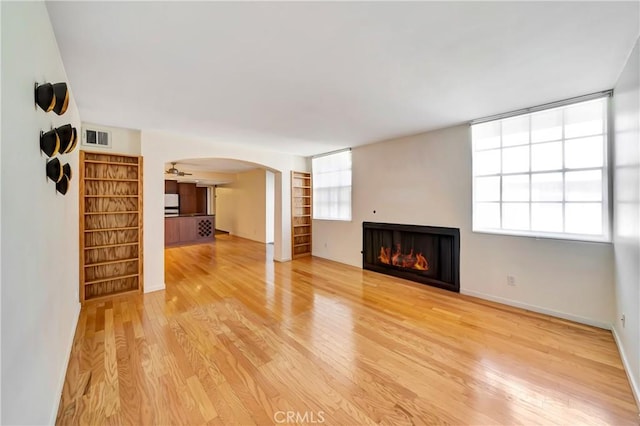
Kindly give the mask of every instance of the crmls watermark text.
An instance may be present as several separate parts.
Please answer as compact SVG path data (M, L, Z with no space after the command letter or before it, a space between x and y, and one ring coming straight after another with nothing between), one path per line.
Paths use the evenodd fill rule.
M274 420L276 424L289 423L319 424L320 424L325 422L324 413L323 411L314 412L310 411L301 412L295 411L278 411L274 413Z

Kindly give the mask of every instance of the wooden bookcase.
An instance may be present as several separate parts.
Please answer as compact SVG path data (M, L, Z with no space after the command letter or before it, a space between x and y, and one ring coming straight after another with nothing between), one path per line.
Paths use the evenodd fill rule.
M79 181L80 204L80 301L83 303L87 301L125 293L143 292L143 250L142 233L143 229L142 206L142 157L98 152L80 151Z
M292 238L292 257L295 258L303 256L311 255L312 247L312 181L310 173L292 171L291 176L291 196L292 216L291 220L292 226L291 232Z

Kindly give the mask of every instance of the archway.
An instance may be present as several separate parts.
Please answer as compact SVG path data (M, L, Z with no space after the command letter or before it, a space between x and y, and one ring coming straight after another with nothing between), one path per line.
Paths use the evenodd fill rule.
M197 159L215 158L240 161L257 165L274 173L275 212L274 219L274 261L291 261L290 175L293 169L305 165L299 157L220 142L215 144L210 140L173 135L166 133L143 131L141 136L142 142L142 154L144 158L144 183L143 187L144 209L144 256L145 292L165 289L164 276L164 172L166 163L180 158Z

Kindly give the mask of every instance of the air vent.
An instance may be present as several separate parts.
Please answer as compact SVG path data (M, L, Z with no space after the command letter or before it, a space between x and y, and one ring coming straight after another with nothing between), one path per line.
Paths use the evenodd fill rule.
M111 148L111 137L110 132L95 129L83 128L83 137L82 144L88 146L92 146L104 148Z

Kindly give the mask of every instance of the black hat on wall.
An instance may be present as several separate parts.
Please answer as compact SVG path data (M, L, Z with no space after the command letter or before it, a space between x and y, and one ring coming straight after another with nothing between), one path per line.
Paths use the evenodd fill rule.
M63 175L69 182L72 178L72 171L70 166L69 163L67 163L63 165Z
M63 195L67 193L69 186L69 178L65 175L64 174L60 181L56 183L56 190Z
M40 137L40 149L49 157L55 156L60 150L60 138L56 129L54 129L47 132L41 132Z
M64 81L56 84L46 83L39 85L36 82L35 89L35 102L43 111L48 112L53 110L56 114L61 115L65 113L68 107L70 94L69 93L67 85Z
M56 130L60 139L60 150L59 148L60 153L67 153L68 148L73 144L74 140L74 130L70 123L69 124L56 128Z
M56 98L53 85L50 83L46 83L41 85L36 84L35 91L35 102L43 111L47 112L51 111L54 107L56 103Z
M48 178L57 183L63 178L63 169L61 164L57 157L47 162L46 167L46 174Z
M61 115L65 113L68 107L69 99L69 92L66 83L62 82L60 83L53 84L53 88L55 96L55 104L53 110L57 115Z
M74 127L72 130L72 141L67 148L63 153L66 154L72 152L75 148L77 144L78 140L78 137L76 128Z

